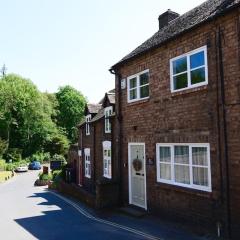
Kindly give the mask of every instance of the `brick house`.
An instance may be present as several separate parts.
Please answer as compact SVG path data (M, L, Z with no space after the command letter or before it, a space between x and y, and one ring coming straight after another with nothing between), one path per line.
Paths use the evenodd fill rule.
M114 160L115 151L114 147L115 125L115 92L113 90L105 94L104 98L97 104L87 104L85 110L85 119L78 126L79 137L78 144L78 162L74 158L76 155L76 149L73 145L69 151L71 165L74 167L76 175L76 183L81 189L81 194L87 196L91 195L95 202L93 205L98 208L118 204L118 186L117 181L118 175L118 167ZM112 194L113 190L117 194ZM75 148L75 155L73 152Z
M120 162L120 195L122 204L130 204L160 215L169 216L190 222L196 226L208 227L207 229L219 235L230 236L235 239L240 236L240 74L240 19L239 0L210 0L180 16L170 10L159 16L159 30L149 39L117 63L110 69L111 73L115 74L116 100L116 162Z

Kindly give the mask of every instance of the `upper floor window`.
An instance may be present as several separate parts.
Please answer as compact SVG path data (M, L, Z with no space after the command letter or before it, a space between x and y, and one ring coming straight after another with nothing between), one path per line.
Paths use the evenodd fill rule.
M90 114L86 116L86 135L90 135L90 126L89 122L91 121L91 115Z
M128 102L132 102L148 98L149 96L149 70L145 70L145 71L139 73L135 75L131 76L127 78L128 84Z
M209 144L205 143L201 144L181 144L174 143L170 144L156 144L157 158L157 181L185 187L192 188L205 191L211 191L211 181L210 158L210 150Z
M85 148L84 150L85 162L85 177L90 178L91 178L91 169L90 154L90 150L89 148Z
M105 117L105 133L111 133L111 125L109 117L111 116L113 109L112 111L112 106L108 107L106 107L104 111Z
M207 47L205 46L200 48L183 55L177 57L170 60L171 76L171 92L175 92L204 85L208 83L207 57Z

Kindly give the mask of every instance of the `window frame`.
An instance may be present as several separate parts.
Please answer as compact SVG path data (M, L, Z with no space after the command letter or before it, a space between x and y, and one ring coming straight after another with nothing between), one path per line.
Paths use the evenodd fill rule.
M128 77L127 78L127 99L128 103L130 103L143 100L148 99L150 96L150 81L148 81L148 84L145 84L140 86L140 75L145 74L143 73L148 73L148 80L150 80L149 69L147 69L143 71L136 74L132 75ZM145 86L149 86L149 96L142 98L140 98L140 88ZM137 95L136 99L130 99L130 90L133 90L131 89L136 89L137 91ZM136 87L132 88L130 88L130 80L134 78L136 78Z
M84 151L84 176L87 178L91 178L91 165L90 152L90 148L85 148ZM86 171L87 170L89 171Z
M112 177L112 154L111 141L105 141L102 143L103 147L103 176L106 178L111 179ZM106 150L108 152L109 150L111 154L110 158L109 156L105 156L104 151ZM107 162L107 170L108 174L105 174L105 162ZM110 171L109 168L109 164L110 166ZM110 161L110 165L109 163Z
M157 182L170 184L172 185L184 187L199 190L208 192L212 192L211 174L211 170L210 149L210 144L208 143L157 143L156 146L156 160L157 178ZM201 148L202 147L207 148L207 164L206 168L208 169L208 186L204 186L193 184L193 167L196 166L194 167L198 166L192 163L192 148L195 148L193 147L197 147ZM171 161L170 160L171 171L171 180L164 179L160 178L160 169L159 148L162 147L170 147L170 151L171 157L170 155ZM176 164L174 161L174 146L188 146L189 148L189 164L184 164L178 163ZM190 184L179 183L175 181L175 165L186 165L189 166L190 182ZM198 165L200 167L203 167L203 165Z
M111 133L111 125L109 117L110 117L110 116L113 112L113 108L112 106L108 106L110 107L106 107L104 110L105 121L104 125L105 124L104 130L105 128L105 133ZM106 113L108 113L108 117L107 115Z
M171 92L173 93L183 91L188 89L192 89L198 87L208 85L208 68L207 49L207 45L203 46L194 50L181 55L170 59L170 84ZM205 70L205 81L203 82L198 83L194 84L191 84L191 71L203 68L204 66ZM191 70L190 63L190 56L191 56L200 52L204 51L204 58L205 64L192 69ZM188 58L187 59L187 70L177 74L173 74L173 62L184 57ZM187 78L188 86L184 88L174 90L174 79L175 78L173 77L184 73L187 73Z
M86 115L85 120L86 118L86 136L89 136L90 134L90 128L91 114L87 114L89 115Z

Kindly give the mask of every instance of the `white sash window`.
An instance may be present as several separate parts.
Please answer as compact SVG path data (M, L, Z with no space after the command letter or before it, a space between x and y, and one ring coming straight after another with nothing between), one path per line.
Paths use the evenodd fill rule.
M111 142L109 141L104 141L103 144L103 176L107 178L112 178L112 163L111 158L112 160Z
M111 125L109 117L112 115L112 106L105 108L104 112L105 116L105 133L111 133Z
M90 153L90 148L86 148L84 149L85 165L85 177L90 178L91 178L91 168Z
M211 181L210 158L210 147L208 143L200 144L178 144L174 143L170 144L160 144L160 143L156 145L157 163L157 181L160 182L197 189L205 191L211 191Z

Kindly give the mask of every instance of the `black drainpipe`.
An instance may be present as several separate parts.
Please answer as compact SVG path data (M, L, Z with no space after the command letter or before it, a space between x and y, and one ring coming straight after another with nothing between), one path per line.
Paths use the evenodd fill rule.
M222 119L222 126L221 125L221 123L219 123L219 129L220 131L222 127L222 135L223 141L219 140L219 147L220 151L223 151L222 168L222 175L223 173L222 180L222 189L226 206L226 221L227 219L226 233L229 238L231 237L231 225L230 206L230 202L229 181L229 168L228 147L227 125L226 116L225 94L224 75L223 57L222 44L222 40L223 34L221 28L222 27L218 27L217 38L218 61L218 65L220 82L220 101L221 101L219 105ZM222 148L221 146L221 141L223 144Z
M80 132L81 136L80 141L81 158L80 162L81 166L80 171L81 169L80 181L82 186L84 185L83 181L84 181L83 175L83 171L84 167L82 166L84 166L83 155L84 151L83 153L83 128L80 128Z
M115 75L117 79L118 83L117 96L116 100L117 98L116 124L115 129L117 129L116 134L116 142L114 143L118 147L114 148L117 149L117 170L118 168L117 175L117 180L119 184L119 188L120 204L124 203L123 202L122 185L122 176L123 170L121 162L122 154L121 155L122 145L122 123L121 104L121 75L117 73L116 73L114 69L109 69L110 73Z
M92 124L93 132L93 166L91 170L93 170L93 190L96 195L96 170L95 172L96 166L96 159L95 161L96 157L96 134L95 127L95 123Z

